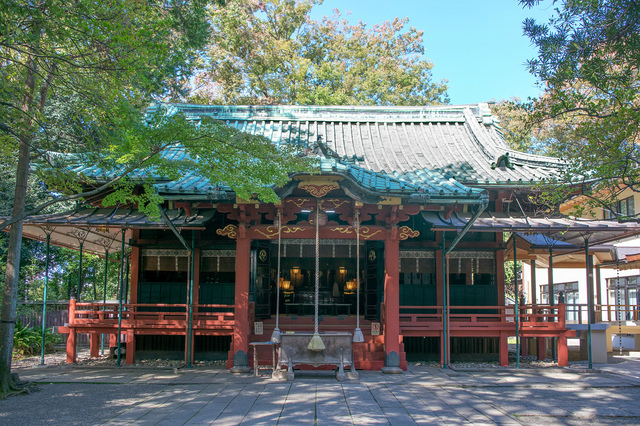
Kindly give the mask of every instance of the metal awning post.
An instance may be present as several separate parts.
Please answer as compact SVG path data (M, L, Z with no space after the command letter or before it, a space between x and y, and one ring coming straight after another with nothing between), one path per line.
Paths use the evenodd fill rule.
M516 368L519 369L520 367L520 323L519 319L520 315L519 308L519 295L517 279L517 249L516 245L517 241L517 236L514 232L512 236L513 246L513 257L514 255L513 264L514 286L514 314L516 329Z
M118 323L117 346L117 366L120 366L121 362L121 340L122 320L123 302L122 304L123 292L124 271L125 231L126 230L122 229L121 246L121 259L119 279L119 306Z
M45 352L46 325L46 315L47 293L48 284L49 268L50 246L50 232L46 232L46 255L45 278L43 298L42 328L41 351L41 360L40 364L44 366L45 362L44 358Z
M449 323L448 319L449 313L448 274L448 257L450 253L464 236L488 205L488 198L483 198L478 210L471 218L455 238L448 249L446 249L445 239L446 231L442 230L443 282L443 342L444 361L443 368L447 368L449 345L448 346L449 333L448 329Z
M83 279L82 275L83 267L83 249L84 241L80 241L79 246L79 260L78 275L77 296L77 301L80 302L81 298L81 293L83 285Z
M168 217L165 210L160 205L159 209L163 220L186 249L190 252L189 261L190 265L188 271L189 276L187 282L189 289L187 296L186 321L185 334L186 346L185 344L186 358L186 364L188 368L192 367L191 362L191 349L192 343L191 339L193 304L192 306L193 294L193 274L194 264L195 242L195 231L193 231L192 238L192 245L190 246L172 222Z
M592 281L593 277L592 264L592 258L589 254L589 239L585 237L585 255L586 277L587 288L588 308L587 316L588 320L587 334L588 344L588 368L593 369L592 348L592 334L591 325L593 321L593 288Z

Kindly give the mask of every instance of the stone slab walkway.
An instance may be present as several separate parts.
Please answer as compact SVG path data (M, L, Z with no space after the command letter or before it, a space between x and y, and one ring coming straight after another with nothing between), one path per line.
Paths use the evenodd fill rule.
M560 369L460 371L414 366L402 375L392 376L374 372L361 372L359 381L337 382L329 372L300 372L293 382L274 381L268 376L231 375L227 370L197 368L178 373L168 369L118 368L96 368L69 366L34 367L18 371L21 379L38 383L36 392L0 401L0 424L17 426L38 424L55 425L278 425L315 424L319 425L368 424L412 425L419 424L640 424L640 361L634 360L614 365L598 366L593 370L578 368Z

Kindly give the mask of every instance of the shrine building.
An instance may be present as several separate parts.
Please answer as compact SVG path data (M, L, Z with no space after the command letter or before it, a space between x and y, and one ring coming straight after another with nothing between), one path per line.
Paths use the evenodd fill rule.
M132 207L103 208L97 198L91 207L64 213L30 217L25 221L24 236L44 241L48 234L51 243L99 254L129 249L130 270L119 303L77 299L71 301L68 326L67 361L76 361L76 334L89 332L92 356L98 353L100 335L108 336L112 347L120 340L127 364L146 354L183 354L189 364L224 354L228 368L243 372L254 366L250 344L270 341L276 327L281 335L318 331L321 337L337 333L354 333L353 360L356 369L398 372L407 369L407 359L432 359L446 365L453 360L494 360L508 366L508 337L529 342L529 350L544 359L554 341L559 366L568 365L567 338L576 335L565 324L564 305L534 305L536 289L522 289L505 280L505 259L514 259L506 241L519 233L566 240L588 231L592 242L605 241L621 233L637 232L637 225L547 217L530 201L536 185L557 175L563 165L558 159L511 151L487 104L452 106L404 107L241 106L207 106L184 104L158 104L169 114L181 112L192 121L208 115L244 132L263 136L276 145L291 144L317 158L320 172L312 175L292 171L288 185L274 189L281 201L272 204L239 199L230 187L190 174L172 182L156 176L155 189L164 199L162 221L152 220ZM94 165L80 165L76 170L100 184L110 179ZM163 155L179 161L187 154L177 147Z

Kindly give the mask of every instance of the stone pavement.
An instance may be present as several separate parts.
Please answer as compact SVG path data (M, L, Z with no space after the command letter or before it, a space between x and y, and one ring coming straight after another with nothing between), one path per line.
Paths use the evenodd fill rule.
M214 425L383 424L400 425L437 424L640 424L640 359L631 359L618 364L598 365L592 371L575 365L567 369L505 369L465 371L414 366L402 375L384 375L378 372L361 372L359 381L337 382L329 372L299 372L293 382L274 381L268 376L231 375L227 370L195 368L176 373L169 369L120 368L63 366L36 367L19 370L20 378L37 383L37 392L0 400L0 425L119 425L124 424L147 425Z

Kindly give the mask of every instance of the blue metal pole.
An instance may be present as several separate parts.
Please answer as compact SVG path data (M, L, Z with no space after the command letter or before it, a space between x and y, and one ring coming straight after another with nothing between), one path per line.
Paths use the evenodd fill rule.
M83 285L83 279L82 274L83 270L82 266L83 262L83 243L85 242L81 241L79 247L79 252L80 260L79 258L78 279L77 300L79 303L81 299L81 293Z
M50 233L47 232L46 237L46 257L45 278L43 300L42 328L41 353L41 360L40 364L43 365L45 364L44 358L45 352L46 325L46 308L47 298L48 278L49 268L50 246Z

